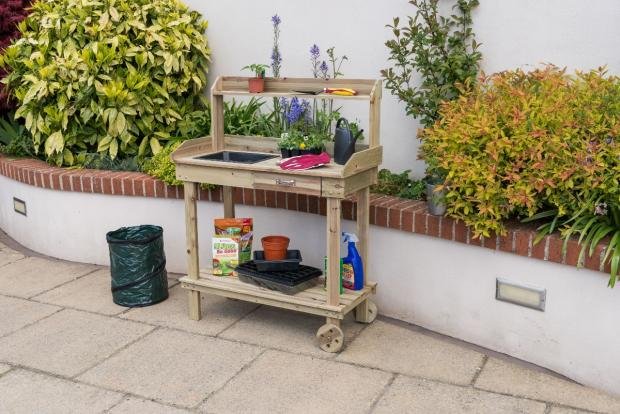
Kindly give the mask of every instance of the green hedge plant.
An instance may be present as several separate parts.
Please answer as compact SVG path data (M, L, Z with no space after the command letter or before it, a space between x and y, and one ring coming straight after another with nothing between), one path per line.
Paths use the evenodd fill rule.
M503 221L511 217L528 217L547 210L554 211L557 216L569 218L587 205L592 209L592 200L603 200L615 206L620 202L620 78L607 75L602 69L570 76L556 67L549 66L527 73L520 70L509 71L486 77L456 100L442 103L439 121L422 132L422 155L429 151L438 160L439 166L447 171L445 187L449 215L462 220L473 228L475 235L488 237L493 233L505 233Z
M26 127L32 133L35 149L43 148L48 159L59 165L71 165L79 161L79 154L87 152L107 153L112 158L119 156L146 156L158 153L162 147L162 142L177 134L180 121L201 106L201 95L205 86L210 52L204 34L207 24L197 12L191 11L177 0L53 0L36 2L29 17L19 25L21 38L7 48L0 62L11 73L4 80L20 105L15 115L24 119Z

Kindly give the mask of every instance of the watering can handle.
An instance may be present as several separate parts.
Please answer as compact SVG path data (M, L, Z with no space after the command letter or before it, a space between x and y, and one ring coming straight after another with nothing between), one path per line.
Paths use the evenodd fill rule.
M339 118L336 124L336 128L339 128L341 123L344 121L345 124L346 122L346 128L350 130L349 124L347 119L345 118Z

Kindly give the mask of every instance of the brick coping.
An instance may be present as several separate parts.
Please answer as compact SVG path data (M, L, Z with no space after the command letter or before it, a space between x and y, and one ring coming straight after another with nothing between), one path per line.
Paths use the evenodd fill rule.
M537 231L532 226L519 223L509 223L506 236L474 239L469 228L462 222L446 217L440 217L427 214L426 202L376 194L371 194L370 219L371 224L382 227L430 236L551 262L576 266L580 249L576 240L569 240L565 254L561 253L563 242L557 234L547 236L537 245L532 244ZM100 170L71 169L55 167L37 159L15 159L0 155L0 174L20 182L37 187L55 190L130 196L183 199L183 188L169 185L144 173ZM326 215L326 200L315 196L272 191L235 188L234 197L235 203L253 206L277 208L322 215ZM599 245L591 258L586 255L584 267L591 270L609 272L609 264L603 266L604 245ZM221 187L210 190L200 189L199 200L217 202L222 202ZM344 200L342 204L343 219L356 220L355 200Z

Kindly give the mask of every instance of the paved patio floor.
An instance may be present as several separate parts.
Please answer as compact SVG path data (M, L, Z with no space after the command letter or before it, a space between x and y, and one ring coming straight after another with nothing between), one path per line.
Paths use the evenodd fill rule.
M112 304L109 288L109 269L34 256L0 235L0 280L0 413L288 413L542 413L563 414L589 412L620 413L620 399L564 379L534 366L413 326L381 317L368 327L347 319L344 328L348 339L344 351L337 355L323 353L314 344L314 334L324 319L210 296L203 301L206 318L197 323L187 319L186 294L172 278L169 300L148 308L128 309Z

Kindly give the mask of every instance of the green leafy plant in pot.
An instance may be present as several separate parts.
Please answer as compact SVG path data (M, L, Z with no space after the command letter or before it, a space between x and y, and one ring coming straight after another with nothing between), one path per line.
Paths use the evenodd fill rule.
M244 70L248 70L253 72L255 76L248 79L248 87L250 93L260 93L264 91L264 81L266 69L270 66L263 64L252 64L246 66L241 69Z
M401 25L400 18L394 18L393 24L386 26L392 30L394 38L385 42L395 66L381 71L382 75L386 80L386 88L406 105L406 113L419 119L424 129L432 126L440 117L439 110L442 102L457 99L461 93L475 82L478 71L481 54L478 50L479 44L475 41L472 26L472 10L479 5L479 0L457 0L453 8L454 12L446 17L439 12L439 0L410 0L409 3L416 8L416 15L408 19L406 24ZM436 168L437 162L431 153L421 153L419 157L427 163L427 197L430 213L443 215L445 211L444 194L446 176L444 171Z

